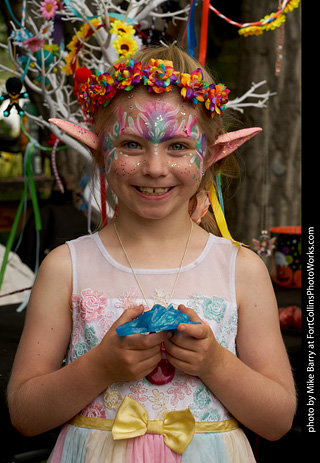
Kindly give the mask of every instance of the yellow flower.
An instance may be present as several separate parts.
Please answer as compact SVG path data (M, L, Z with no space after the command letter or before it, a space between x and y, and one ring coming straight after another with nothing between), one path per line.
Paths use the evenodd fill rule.
M263 28L260 26L248 26L250 27L246 27L240 28L238 32L239 34L245 36L243 37L247 37L251 35L255 35L257 36L262 34L263 32Z
M74 35L69 43L68 42L67 48L70 50L76 50L79 42L79 39L77 35Z
M109 32L111 34L122 35L134 35L136 31L130 24L126 24L121 21L116 19L111 23L112 25L112 27Z
M284 9L284 12L287 13L289 12L287 11L293 11L293 9L297 8L299 6L300 0L291 0Z
M128 57L134 54L137 50L138 46L137 47L137 42L129 35L118 35L117 39L113 41L113 46L117 52L117 53L123 57Z
M65 59L65 66L64 66L60 69L67 74L65 75L72 75L73 72L72 71L71 65L74 58L76 52L75 51L71 51Z
M77 32L72 38L70 42L68 43L67 48L70 50L77 50L80 38L81 39L86 39L90 30L91 30L90 24L86 23L84 23ZM99 19L95 18L89 21L96 29L100 24L100 23Z
M97 28L100 24L100 20L97 18L93 18L93 19L89 21L93 26L93 27Z
M278 27L280 27L283 22L285 22L286 18L286 16L282 14L279 14L274 20L270 22L263 25L263 28L268 31L269 30L273 30ZM264 21L274 15L274 13L270 14L272 15L268 15L264 17L261 21Z
M45 44L44 47L44 49L52 52L53 53L59 53L60 49L58 45L56 44Z

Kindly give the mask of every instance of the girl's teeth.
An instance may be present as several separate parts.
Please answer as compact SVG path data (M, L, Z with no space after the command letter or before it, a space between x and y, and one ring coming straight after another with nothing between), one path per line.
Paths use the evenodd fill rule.
M163 194L169 191L170 188L155 188L143 187L139 187L139 190L143 193L152 195L153 194L158 195Z

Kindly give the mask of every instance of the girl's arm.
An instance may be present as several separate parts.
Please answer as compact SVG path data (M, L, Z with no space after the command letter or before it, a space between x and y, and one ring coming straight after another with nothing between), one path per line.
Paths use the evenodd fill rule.
M71 297L72 291L72 274L70 253L67 245L63 245L50 253L42 263L35 282L27 310L25 325L16 356L8 388L8 401L10 414L13 425L22 433L29 436L38 434L61 425L78 413L108 386L115 381L126 381L140 379L152 371L161 359L161 344L171 333L165 332L146 336L140 335L118 338L114 328L135 318L143 311L143 307L126 310L109 330L99 345L66 366L62 367L63 360L69 343L72 326Z
M296 394L290 366L281 335L277 305L269 275L265 265L259 257L245 248L240 248L237 258L236 271L236 287L238 303L238 332L236 342L238 357L218 344L210 328L206 325L179 325L178 330L188 336L177 334L166 342L167 356L170 362L187 373L198 376L236 418L248 428L269 440L276 440L286 433L291 427L296 407ZM200 321L197 316L191 309L183 308L193 321Z

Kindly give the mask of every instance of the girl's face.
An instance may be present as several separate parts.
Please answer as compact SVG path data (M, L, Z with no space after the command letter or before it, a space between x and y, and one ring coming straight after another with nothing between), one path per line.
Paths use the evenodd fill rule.
M117 116L112 125L107 127L103 134L103 153L108 182L111 188L118 197L119 203L119 209L123 205L143 217L148 218L160 218L175 212L177 208L184 207L187 212L189 199L196 191L201 181L206 147L206 138L199 127L197 112L190 104L182 102L180 96L174 93L157 95L150 95L143 89L120 97L117 112Z

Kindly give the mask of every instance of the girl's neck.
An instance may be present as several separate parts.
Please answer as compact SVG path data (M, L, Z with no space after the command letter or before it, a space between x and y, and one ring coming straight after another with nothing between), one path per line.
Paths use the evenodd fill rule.
M135 218L135 220L130 220L130 215L122 215L120 211L116 220L116 227L128 255L134 268L178 268L187 242L191 227L191 220L188 214L180 215L176 214L174 218L169 217L157 220L152 220L140 218ZM115 232L113 224L110 224L100 232L101 239L108 251L116 261L123 265L128 266L128 262L122 250ZM208 233L195 224L193 224L193 230L184 263L185 265L195 260L201 253L208 239Z

